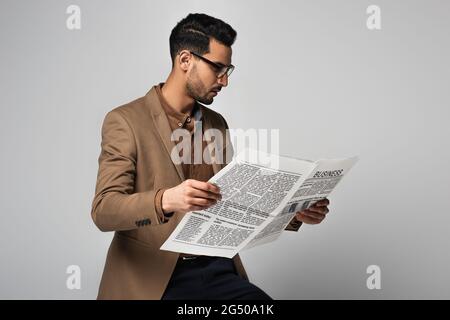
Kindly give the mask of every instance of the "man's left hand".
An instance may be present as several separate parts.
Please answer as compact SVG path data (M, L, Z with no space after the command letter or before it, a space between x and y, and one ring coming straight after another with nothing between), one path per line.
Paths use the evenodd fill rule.
M330 201L326 198L315 203L307 209L300 211L299 210L296 214L296 220L307 224L319 224L325 219L326 215L329 211L328 206Z

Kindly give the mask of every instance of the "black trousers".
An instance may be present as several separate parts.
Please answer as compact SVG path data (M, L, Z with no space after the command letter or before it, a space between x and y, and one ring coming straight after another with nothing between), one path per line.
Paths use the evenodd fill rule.
M272 300L272 298L259 288L248 281L239 276L236 271L232 259L217 257L200 256L195 259L189 260L185 260L179 259L166 289L162 297L163 300L193 299L216 300Z

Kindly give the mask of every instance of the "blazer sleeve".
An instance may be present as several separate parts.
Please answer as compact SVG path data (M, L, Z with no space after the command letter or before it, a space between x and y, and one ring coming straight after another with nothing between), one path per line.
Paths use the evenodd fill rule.
M156 190L134 193L136 170L136 147L134 135L128 123L118 110L113 110L106 115L102 126L102 134L101 151L98 161L99 166L94 198L92 204L91 215L94 222L101 231L116 231L129 230L147 226L156 226L161 224L155 209L155 198Z

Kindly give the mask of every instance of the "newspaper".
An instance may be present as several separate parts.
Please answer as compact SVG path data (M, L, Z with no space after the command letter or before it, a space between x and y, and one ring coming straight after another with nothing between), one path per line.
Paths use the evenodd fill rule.
M246 249L276 240L298 211L304 210L316 202L328 196L331 192L357 161L357 157L338 159L324 159L313 161L269 154L256 150L246 149L208 181L220 187L222 198L214 205L204 210L190 212L185 215L160 249L176 252L199 255L216 256L231 258L239 252Z

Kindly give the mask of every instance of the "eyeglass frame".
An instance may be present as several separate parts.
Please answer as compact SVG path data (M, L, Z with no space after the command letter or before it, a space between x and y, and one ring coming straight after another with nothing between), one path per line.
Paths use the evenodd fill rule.
M224 69L225 71L220 72L220 73L215 72L217 76L217 78L222 78L226 73L228 77L229 77L235 68L235 66L231 64L227 66L227 65L218 64L200 55L195 53L196 52L189 51L191 54L199 58L210 65L214 67L218 70L220 70ZM224 73L220 75L222 72Z

